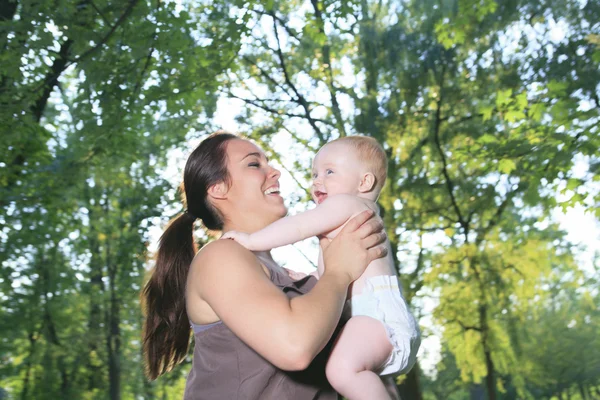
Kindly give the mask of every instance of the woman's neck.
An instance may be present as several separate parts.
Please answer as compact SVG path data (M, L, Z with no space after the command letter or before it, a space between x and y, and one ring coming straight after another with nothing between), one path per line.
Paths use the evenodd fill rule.
M279 218L272 219L268 219L260 218L260 216L249 213L241 214L237 213L230 217L225 219L222 231L225 232L234 231L246 233L250 234L258 231L266 227L270 224L276 221Z
M252 233L257 231L265 227L265 224L255 224L247 223L250 221L245 221L245 224L239 224L233 223L228 221L224 223L222 231L223 233L231 231L235 231L247 233ZM270 250L268 251L254 251L253 253L262 258L271 262L276 263L272 257Z

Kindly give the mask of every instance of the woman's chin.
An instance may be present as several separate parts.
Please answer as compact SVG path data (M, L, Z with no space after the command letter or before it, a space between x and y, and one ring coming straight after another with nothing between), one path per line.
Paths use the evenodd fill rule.
M273 208L272 219L271 223L276 221L277 220L286 216L288 212L287 208L283 203L276 208L275 207Z

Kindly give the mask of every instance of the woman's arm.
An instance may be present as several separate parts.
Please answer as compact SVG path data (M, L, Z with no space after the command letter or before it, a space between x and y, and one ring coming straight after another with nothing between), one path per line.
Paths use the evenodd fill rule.
M341 226L353 215L368 208L360 199L353 195L340 194L328 198L322 203L313 209L295 215L282 218L262 229L256 232L249 234L234 231L225 233L223 239L234 239L248 249L255 251L262 251L290 244L315 236L325 234Z
M300 370L305 368L322 349L331 337L340 317L349 284L360 276L371 260L385 255L385 246L379 246L385 239L380 219L372 218L373 212L365 212L352 219L325 250L324 257L327 269L317 284L308 294L290 299L269 280L255 256L239 245L231 241L215 241L205 247L198 255L192 265L196 276L187 289L197 292L203 300L207 302L220 319L244 342L277 367L287 370Z

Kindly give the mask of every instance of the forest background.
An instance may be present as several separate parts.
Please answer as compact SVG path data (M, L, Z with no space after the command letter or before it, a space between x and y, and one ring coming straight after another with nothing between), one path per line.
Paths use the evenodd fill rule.
M368 134L383 144L389 159L389 179L379 201L406 296L422 325L424 340L420 364L397 382L404 399L600 399L600 259L596 253L600 212L600 3L596 0L389 0L311 1L105 0L0 0L0 399L180 399L190 360L152 384L144 378L140 342L142 320L138 294L151 266L158 233L180 209L178 187L186 154L207 134L225 126L254 139L284 173L284 192L292 213L311 207L307 190L311 157L320 146L339 135ZM314 241L277 251L276 256L289 267L314 263ZM213 239L199 228L198 243Z

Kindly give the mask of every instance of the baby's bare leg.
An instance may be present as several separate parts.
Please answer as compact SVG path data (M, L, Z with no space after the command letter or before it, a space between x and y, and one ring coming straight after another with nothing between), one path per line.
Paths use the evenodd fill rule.
M335 390L350 400L388 400L390 397L380 377L376 372L388 359L393 348L387 336L386 330L381 322L366 316L357 316L351 318L340 333L334 346L326 367L327 378Z

